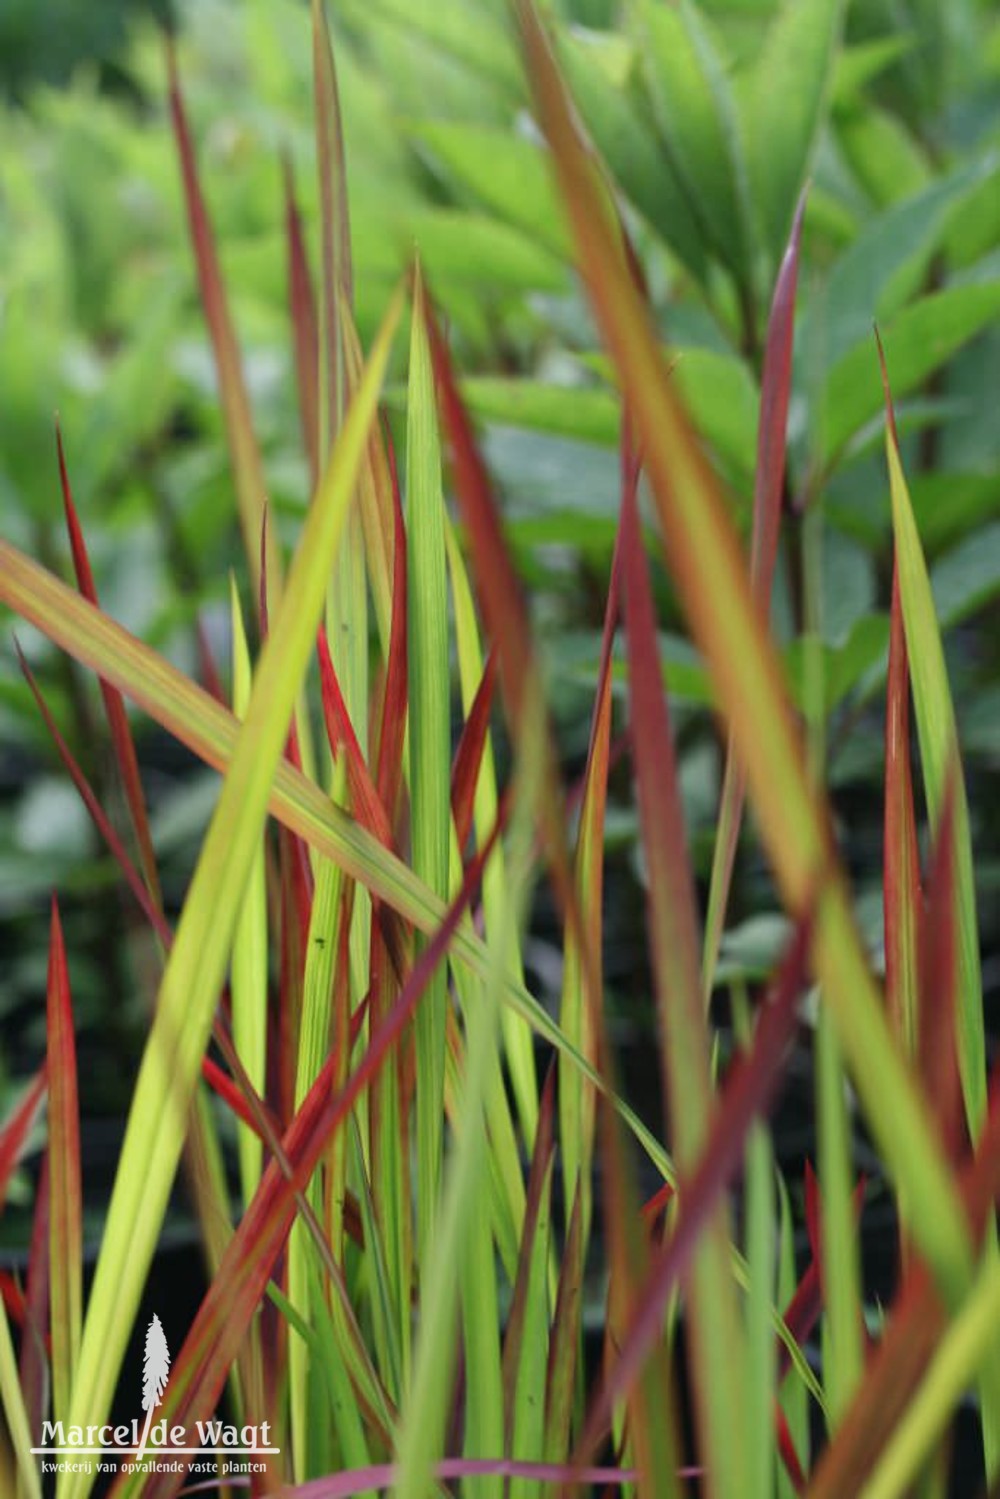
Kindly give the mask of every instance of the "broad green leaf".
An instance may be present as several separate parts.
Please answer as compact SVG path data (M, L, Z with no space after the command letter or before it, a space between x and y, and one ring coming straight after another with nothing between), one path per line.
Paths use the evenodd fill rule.
M930 578L936 614L943 630L959 623L991 602L1000 591L1000 523L995 522L971 533L937 561L931 571Z
M759 216L764 244L776 262L783 250L819 130L824 119L835 62L843 7L842 0L786 0L770 27L755 67L748 103L747 135L750 143L750 173L754 191L753 205Z
M704 280L706 272L705 243L683 185L673 167L669 156L659 145L649 104L638 85L638 49L630 44L623 76L609 77L609 69L601 64L602 51L612 41L623 41L609 33L587 34L569 30L559 33L559 54L574 100L609 171L626 196L699 282Z
M834 262L824 288L817 297L809 296L798 329L799 348L806 363L815 361L826 371L857 345L871 346L872 321L892 318L918 287L928 262L945 231L949 215L983 178L983 167L967 166L940 178L921 191L867 219L845 252Z
M409 134L422 151L462 189L511 224L525 231L536 243L566 262L570 254L562 213L554 193L544 153L536 143L508 131L464 123L430 122L413 125Z
M343 529L400 310L397 295L377 341L365 375L307 521L291 573L286 605L280 609L263 653L245 721L189 890L162 982L155 1015L137 1079L89 1302L68 1420L71 1425L104 1420L109 1409L125 1347L157 1240L187 1127L187 1119L252 860L262 833L269 799L301 679L312 646L332 561ZM59 1499L82 1499L91 1489L93 1474L64 1473Z
M464 0L437 0L432 4L413 5L409 0L374 0L373 6L365 2L365 10L375 9L379 14L393 18L400 27L423 37L436 50L455 59L473 74L480 74L502 93L518 99L523 91L522 77L504 20L503 9L491 0L483 0L472 12Z
M429 283L450 294L456 286L463 286L494 302L503 295L536 292L559 293L568 290L569 281L566 266L547 248L539 245L537 237L486 214L468 210L433 208L410 213L398 234L399 260L403 260L414 243L419 247L422 263L426 268Z
M928 296L899 313L882 332L897 399L915 389L971 338L989 324L1000 310L1000 281L983 284L956 286ZM882 398L877 361L869 337L840 358L829 372L819 412L819 447L824 465L830 464L853 436L881 410Z
M869 198L879 207L899 202L917 193L931 181L931 169L926 153L898 116L866 100L864 107L845 109L835 120L836 133L841 150Z
M619 421L618 401L610 391L593 386L559 386L542 381L491 376L477 376L462 380L460 388L464 403L472 414L491 422L569 437L609 447L617 440Z
M685 191L689 207L716 256L746 285L750 274L752 249L747 172L739 121L724 62L707 18L688 0L667 6L648 0L636 0L637 41L654 114L671 165Z

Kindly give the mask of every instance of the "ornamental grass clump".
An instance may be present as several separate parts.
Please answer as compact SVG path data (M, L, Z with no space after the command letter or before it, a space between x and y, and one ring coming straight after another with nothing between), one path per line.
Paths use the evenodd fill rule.
M1000 1178L1000 1121L988 1087L969 814L940 633L902 465L885 363L886 445L894 550L885 740L884 983L863 946L833 830L815 721L796 718L767 620L781 516L803 200L797 179L767 201L789 237L771 295L762 378L751 553L745 557L711 465L691 430L651 320L638 259L602 168L581 130L534 4L515 0L511 14L581 274L621 397L618 524L585 764L577 784L565 785L527 605L432 292L415 262L364 357L352 318L353 271L336 75L321 6L312 7L321 231L317 299L290 180L287 215L291 322L311 500L290 558L272 519L234 332L174 61L169 93L197 271L218 376L248 588L231 588L232 658L198 685L102 612L62 450L59 463L76 587L0 541L1 599L98 676L128 821L124 831L94 796L21 658L65 765L155 936L161 975L86 1304L72 970L53 900L45 1071L0 1136L5 1183L47 1094L48 1140L25 1296L6 1283L0 1325L0 1385L10 1438L4 1492L38 1496L41 1434L107 1423L179 1167L199 1216L210 1284L179 1347L153 1342L141 1452L106 1485L115 1496L177 1494L187 1480L147 1438L151 1421L195 1435L223 1409L270 1440L250 1489L320 1499L384 1489L534 1498L553 1487L722 1496L945 1494L949 1424L968 1391L975 1394L988 1481L1000 1467L1000 1280L993 1207ZM625 736L641 846L664 1121L652 1130L623 1101L603 998L604 854L617 650L627 665ZM726 759L703 934L660 652L649 550L662 558L712 679ZM223 777L178 922L168 922L125 698ZM723 1062L711 1000L745 798L791 925L785 952L759 997L731 984L736 1053ZM813 985L818 1172L805 1183L808 1264L796 1275L793 1216L768 1124ZM896 1300L876 1319L864 1297L856 1227L865 1189L851 1163L849 1081L897 1205L900 1275ZM525 925L537 885L547 883L561 923L561 991L551 1004L527 982ZM379 410L408 319L404 421L395 438ZM911 697L930 838L921 861L910 735ZM58 1475L58 1499L87 1499L98 1475L77 1463ZM599 1261L600 1349L595 1357L585 1312ZM644 1204L635 1163L640 1151L662 1185ZM823 657L806 655L807 688L823 699ZM823 544L807 517L803 547Z

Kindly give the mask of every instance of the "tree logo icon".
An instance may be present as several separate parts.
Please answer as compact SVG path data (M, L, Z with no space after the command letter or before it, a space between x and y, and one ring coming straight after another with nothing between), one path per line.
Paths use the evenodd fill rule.
M143 1371L143 1393L142 1404L146 1414L144 1426L136 1462L142 1462L154 1410L161 1400L169 1376L170 1358L167 1342L158 1316L154 1314L149 1324L146 1335Z

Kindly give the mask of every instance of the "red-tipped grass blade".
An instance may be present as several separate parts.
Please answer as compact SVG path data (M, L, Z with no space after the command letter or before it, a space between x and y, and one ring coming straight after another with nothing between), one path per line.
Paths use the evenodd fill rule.
M497 657L495 646L487 657L481 681L461 734L453 762L451 790L452 809L456 827L459 850L466 849L472 828L475 793L487 741L497 673Z
M622 565L629 678L629 713L641 840L647 869L646 895L660 1045L661 1071L675 1161L681 1174L690 1171L698 1160L709 1126L712 1103L709 1039L701 995L696 906L673 743L658 651L652 592L639 529L638 507L634 489L625 488L621 530ZM702 1222L689 1285L695 1404L702 1458L722 1494L736 1494L738 1470L744 1469L741 1398L743 1344L729 1264L730 1237L726 1204L716 1195Z
M322 313L322 342L327 409L324 415L325 439L321 439L320 450L323 454L338 430L347 397L343 334L341 326L341 299L348 309L353 303L353 279L344 144L336 72L331 42L322 0L312 0L313 69L316 100L316 138L320 196Z
M297 386L304 447L307 456L311 488L315 489L320 473L319 402L319 329L315 295L296 198L291 164L286 157L284 163L285 227L287 251L289 311L292 328Z
M31 1132L35 1124L47 1086L46 1074L44 1067L34 1077L17 1104L0 1128L0 1210L5 1203L11 1177L28 1145Z
M898 564L893 569L885 738L885 787L883 876L886 1003L893 1027L906 1055L915 1056L919 1014L918 948L923 897L921 888L909 736L909 670L900 596Z
M346 770L353 814L386 848L392 847L392 836L388 817L371 777L347 709L331 657L325 629L321 628L317 637L318 656L320 665L322 704L330 751L335 756L342 745L347 755Z
M165 948L169 947L172 935L162 913L158 893L154 895L139 874L58 727L16 638L15 647L21 669L55 747L95 826L118 864L137 903Z
M810 935L808 923L802 923L797 930L764 1003L750 1050L737 1059L718 1099L706 1138L678 1187L680 1207L676 1225L655 1257L648 1281L639 1294L632 1323L626 1331L613 1369L590 1413L579 1446L580 1456L587 1456L606 1421L612 1404L635 1376L662 1327L663 1310L669 1293L688 1272L689 1264L724 1191L743 1163L747 1133L756 1118L767 1114L782 1080L790 1040L797 1024L797 1005L806 974Z
M122 693L101 678L100 688L111 735L113 750L139 852L140 866L152 899L158 907L161 903L159 878L135 747ZM78 586L82 595L99 608L99 601L87 550L71 490L61 433L57 425L56 433L58 460L66 523Z
M266 486L262 461L253 426L252 412L213 235L198 175L194 146L182 97L173 46L167 42L170 107L202 303L214 355L228 443L234 474L240 524L246 556L256 595L260 582L258 542L262 532L262 516L266 498ZM276 606L281 593L282 571L277 546L268 536L269 587L272 607Z
M750 566L751 588L763 622L766 627L779 537L785 474L787 420L791 380L795 301L805 199L804 192L797 206L788 243L777 278L770 314L762 374L754 496ZM746 775L731 737L728 741L706 919L702 969L705 994L710 994L724 923L746 791Z
M429 303L426 320L443 428L448 437L456 496L470 542L479 596L490 635L498 651L501 688L515 742L523 749L530 734L534 751L544 757L538 813L554 886L571 922L580 925L566 851L562 795L553 747L544 713L542 689L522 589L511 560L486 470L473 438L471 426L459 394L447 346ZM580 941L590 948L583 932Z
M377 754L376 784L379 797L389 816L393 820L403 780L403 755L408 697L408 578L405 528L395 450L390 435L386 429L387 465L391 498L393 536L392 553L392 607L388 651Z
M63 935L55 898L52 902L47 995L47 1071L49 1083L49 1166L50 1278L53 1391L56 1411L67 1412L80 1347L82 1316L82 1193L80 1167L80 1136L74 1020Z
M51 1247L49 1158L47 1152L43 1157L35 1200L29 1249L26 1291L23 1295L18 1291L17 1318L23 1330L18 1369L25 1410L35 1442L40 1445L42 1425L50 1395L50 1374L52 1343L50 1333L50 1251Z

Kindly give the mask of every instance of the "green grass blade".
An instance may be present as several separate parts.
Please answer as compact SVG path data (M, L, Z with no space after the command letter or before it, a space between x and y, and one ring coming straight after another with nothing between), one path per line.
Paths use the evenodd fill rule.
M235 930L230 976L233 1042L247 1075L259 1095L265 1093L267 1026L268 942L264 847L262 843L254 856ZM242 721L249 705L251 690L251 665L236 585L231 580L231 604L233 671L233 712ZM258 1134L242 1122L236 1128L243 1202L248 1204L259 1181L263 1146Z
M761 224L762 238L772 256L778 257L828 104L843 9L843 0L784 0L770 25L754 66L747 131L750 143L749 162L755 207Z
M426 327L424 293L418 268L415 276L410 359L407 442L407 533L409 622L410 785L414 871L438 897L446 898L449 884L450 760L449 660L443 493L433 374ZM421 1265L427 1269L426 1254L437 1209L442 1149L446 1000L445 974L436 975L418 1012L416 1029L418 1246Z
M887 427L886 446L902 610L926 796L933 828L938 827L950 768L955 774L954 838L955 870L959 910L960 1054L967 1115L972 1136L975 1140L985 1114L986 1098L985 1040L983 1028L982 987L969 814L954 713L931 588L907 486L891 427Z
M0 1295L0 1395L14 1452L14 1458L17 1468L17 1486L14 1499L42 1499L42 1490L37 1465L30 1453L32 1442L31 1429L19 1381L17 1362L4 1299Z
M465 564L452 525L446 524L446 545L454 613L454 626L463 708L468 716L483 677L484 663L472 593ZM502 1023L505 1052L525 1143L530 1148L533 1143L538 1111L538 1089L531 1032L522 1019L505 1006ZM495 824L499 808L492 736L487 734L474 794L473 819L477 841L481 846ZM498 926L507 896L506 860L502 844L497 844L484 873L483 906L487 934ZM507 957L511 981L523 988L524 976L520 947L515 934Z

